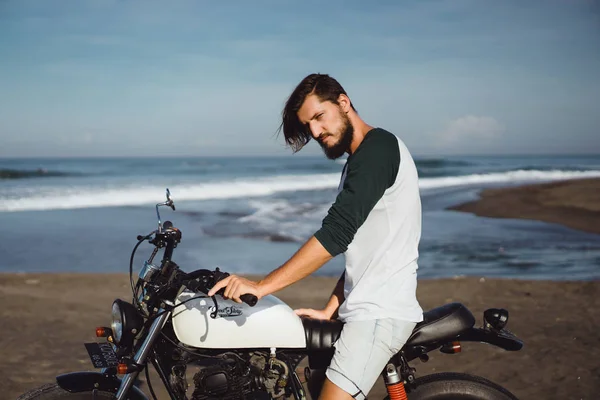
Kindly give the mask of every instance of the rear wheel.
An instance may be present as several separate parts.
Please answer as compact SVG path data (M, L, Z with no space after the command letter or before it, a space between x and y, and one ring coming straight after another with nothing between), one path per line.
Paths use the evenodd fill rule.
M472 375L457 373L440 373L438 374L426 375L415 380L415 388L407 392L407 396L409 400L513 400L518 400L512 393L500 386L486 379ZM385 399L389 400L389 396Z
M94 393L91 391L71 393L63 389L56 384L47 384L32 390L18 397L17 400L84 400L97 399L101 400L114 398L115 394L103 391L98 391Z

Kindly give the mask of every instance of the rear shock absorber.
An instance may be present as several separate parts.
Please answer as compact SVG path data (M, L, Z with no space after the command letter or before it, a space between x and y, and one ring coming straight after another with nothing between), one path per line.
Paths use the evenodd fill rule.
M404 385L399 374L398 373L394 364L389 362L386 367L383 376L386 387L390 400L407 400L407 396L405 390Z

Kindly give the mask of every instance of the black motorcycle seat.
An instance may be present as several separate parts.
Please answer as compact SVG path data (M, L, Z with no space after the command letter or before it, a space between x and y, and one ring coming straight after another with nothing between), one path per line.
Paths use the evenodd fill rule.
M450 303L428 311L423 313L423 321L417 324L407 342L407 345L420 345L426 342L437 342L451 339L466 330L473 327L475 323L475 319L471 312L461 303ZM343 327L343 322L336 320L322 320L305 317L302 317L302 322L304 326L307 350L310 352L330 350L340 334Z
M475 323L475 319L471 312L463 305L459 303L450 303L423 313L423 321L416 325L405 346L416 346L429 343L449 341L464 331L473 327ZM324 320L302 317L302 322L305 330L306 348L309 358L309 368L324 368L328 366L334 351L333 345L339 337L344 324L338 320Z
M475 325L475 319L471 312L463 305L459 303L450 303L443 306L428 311L423 314L423 321L417 324L405 346L415 346L430 342L444 342L452 339L464 331L471 328Z
M302 317L302 322L304 327L305 333L307 350L310 352L315 351L331 350L335 341L339 338L343 325L342 321L336 320L322 320L305 317Z
M338 320L322 320L305 317L302 317L302 322L305 330L306 346L308 356L309 366L312 369L322 369L328 366L334 353L334 343L339 337L344 324Z

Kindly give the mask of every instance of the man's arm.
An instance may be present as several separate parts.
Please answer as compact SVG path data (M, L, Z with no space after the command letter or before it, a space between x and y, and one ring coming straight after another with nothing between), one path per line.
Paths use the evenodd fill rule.
M337 317L337 312L340 306L345 300L344 293L345 276L345 272L343 272L335 287L333 292L324 310L330 315L330 319Z
M260 297L276 292L306 277L321 267L332 258L331 254L327 251L319 241L313 236L284 264L273 271L258 283Z
M273 271L262 280L258 282L253 282L247 279L234 275L232 275L220 281L209 291L208 295L212 297L220 288L226 287L224 294L225 298L231 298L239 302L239 296L246 293L253 294L260 298L280 290L306 277L318 269L333 257L313 235L285 264Z

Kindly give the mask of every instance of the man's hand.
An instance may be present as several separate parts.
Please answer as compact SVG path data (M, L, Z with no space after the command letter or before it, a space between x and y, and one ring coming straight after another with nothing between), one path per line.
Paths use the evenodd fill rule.
M329 311L325 310L305 309L296 309L295 311L296 315L300 316L304 316L317 319L323 320L327 320L331 319L332 315Z
M245 278L234 275L231 275L226 278L216 283L208 293L209 297L215 295L221 288L225 288L223 297L230 299L238 303L242 302L239 296L246 294L253 294L259 299L263 297L260 291L259 284Z

